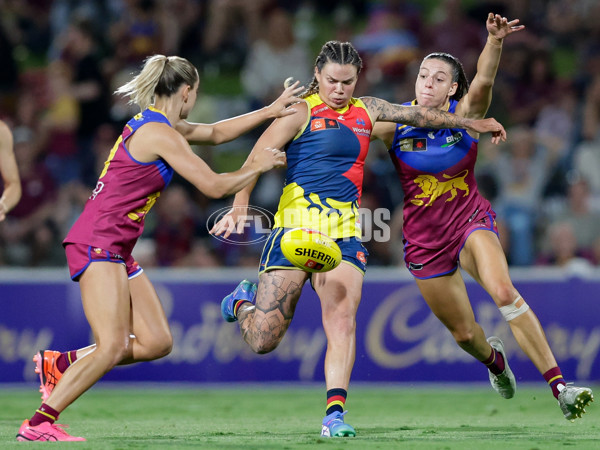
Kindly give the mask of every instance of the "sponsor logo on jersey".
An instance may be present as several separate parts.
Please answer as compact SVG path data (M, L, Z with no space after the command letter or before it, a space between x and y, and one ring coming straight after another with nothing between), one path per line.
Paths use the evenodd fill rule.
M441 146L442 148L454 146L455 145L462 140L464 134L460 131L451 136L446 137L446 143Z
M403 125L398 125L398 128L396 129L400 130L400 129L404 128L402 132L399 134L404 135L414 130L414 127L407 126Z
M356 124L362 126L366 126L366 122L362 119L358 118L356 120Z
M400 141L400 151L406 152L423 151L427 150L427 138L415 138L413 139L404 139Z
M352 129L355 134L365 136L370 137L371 133L371 130L367 128L361 128L353 127Z
M339 129L339 123L333 119L318 118L311 121L311 131L317 131L327 129Z

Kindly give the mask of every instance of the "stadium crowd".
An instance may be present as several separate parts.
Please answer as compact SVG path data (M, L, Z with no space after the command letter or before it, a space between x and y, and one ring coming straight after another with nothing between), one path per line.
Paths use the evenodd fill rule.
M415 74L423 57L434 51L447 51L461 59L468 77L475 73L477 58L487 38L483 20L490 11L521 20L527 29L505 43L489 116L497 118L507 128L509 140L496 148L483 138L479 145L478 182L481 191L490 199L497 212L503 247L512 266L553 265L580 267L600 266L600 22L600 3L594 0L555 0L437 1L391 0L367 1L209 0L0 0L0 50L4 68L0 72L0 118L11 127L24 196L0 227L0 266L65 266L61 242L86 201L107 156L127 119L137 111L113 93L151 54L181 55L200 68L200 98L189 120L209 123L267 105L282 91L284 79L291 76L307 85L315 48L328 39L350 40L362 55L364 68L355 96L374 95L398 103L413 99ZM263 244L237 245L209 237L207 223L212 213L227 206L232 200L210 201L177 178L148 219L135 255L143 267L180 267L255 266ZM374 211L389 211L389 239L367 239L370 266L402 266L402 191L384 145L373 141L366 167L362 207ZM218 148L195 146L195 150L217 171L231 170L244 160L262 128ZM251 203L275 212L283 181L283 171L271 171L260 178ZM364 221L365 235L375 236L376 221Z

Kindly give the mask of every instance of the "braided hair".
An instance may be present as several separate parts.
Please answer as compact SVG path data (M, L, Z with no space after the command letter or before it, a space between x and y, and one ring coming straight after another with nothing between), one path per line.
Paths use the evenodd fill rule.
M336 63L342 65L351 64L357 68L357 75L362 70L362 60L357 51L350 42L328 41L322 47L321 51L317 57L315 62L315 66L320 74L323 67L326 63ZM319 86L318 81L314 75L313 78L306 91L299 96L305 98L313 94L318 92Z
M455 93L449 98L459 101L468 92L469 86L469 82L466 76L461 62L455 57L447 53L439 52L433 53L426 56L423 61L430 59L437 59L448 63L452 69L452 82L457 82L458 85Z

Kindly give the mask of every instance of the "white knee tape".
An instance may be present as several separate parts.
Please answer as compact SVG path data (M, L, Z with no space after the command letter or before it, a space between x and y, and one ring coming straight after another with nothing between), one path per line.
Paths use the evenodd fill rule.
M512 304L498 308L504 317L507 322L512 320L528 311L529 310L529 306L523 299L523 303L520 307L516 307L517 302L523 298L520 295Z

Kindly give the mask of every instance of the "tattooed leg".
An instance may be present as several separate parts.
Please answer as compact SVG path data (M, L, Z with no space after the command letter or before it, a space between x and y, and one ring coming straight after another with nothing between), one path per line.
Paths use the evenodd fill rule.
M282 340L292 320L298 300L305 282L308 278L308 274L304 272L295 270L274 270L260 275L256 299L255 307L248 307L242 306L238 314L238 319L242 336L254 352L262 354L274 350Z

